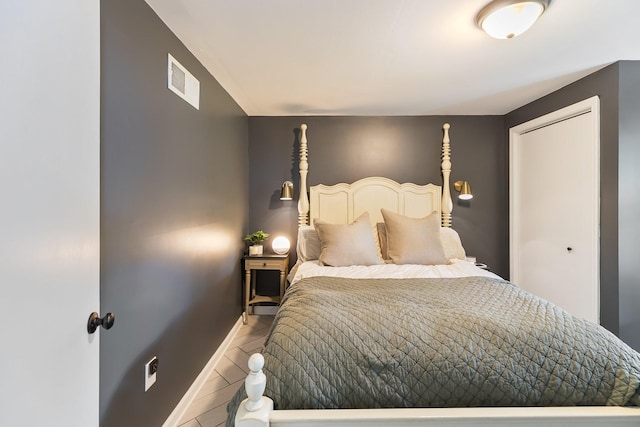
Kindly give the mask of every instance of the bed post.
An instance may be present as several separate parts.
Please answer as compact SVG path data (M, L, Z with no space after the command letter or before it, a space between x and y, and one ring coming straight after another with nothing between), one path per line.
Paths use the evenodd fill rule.
M250 372L245 381L245 388L248 398L243 400L238 408L235 419L235 427L269 427L269 415L273 410L273 400L263 395L266 385L266 377L262 370L264 363L264 358L262 354L256 353L249 358L248 365Z
M441 215L442 227L451 227L451 215L453 207L450 190L449 179L451 171L451 160L450 153L451 155L449 134L450 124L445 122L443 125L444 134L442 146L442 160L441 167L443 179Z
M300 175L300 192L298 204L299 220L298 225L301 226L308 225L309 203L307 189L307 180L308 168L307 153L308 155L306 134L307 124L301 124L300 149L299 171Z

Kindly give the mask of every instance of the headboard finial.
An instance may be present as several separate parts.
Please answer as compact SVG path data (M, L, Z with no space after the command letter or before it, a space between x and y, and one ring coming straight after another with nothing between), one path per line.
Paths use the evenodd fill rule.
M443 177L442 198L442 206L441 225L444 227L451 227L451 215L453 208L453 204L451 199L451 195L449 181L452 166L451 161L451 154L449 134L450 124L444 122L443 127L444 133L442 147L442 158L441 169Z
M307 187L308 161L308 153L306 132L307 128L307 124L301 124L300 129L301 129L300 142L300 159L299 163L300 183L300 189L298 206L299 218L298 226L308 225L309 202L308 198Z

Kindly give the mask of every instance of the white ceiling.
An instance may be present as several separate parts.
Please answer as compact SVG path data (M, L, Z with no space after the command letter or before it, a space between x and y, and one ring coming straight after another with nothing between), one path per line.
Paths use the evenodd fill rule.
M544 15L528 32L511 40L494 40L475 26L476 13L490 0L146 0L161 18L250 116L333 115L502 115L618 60L640 60L640 0L553 0Z

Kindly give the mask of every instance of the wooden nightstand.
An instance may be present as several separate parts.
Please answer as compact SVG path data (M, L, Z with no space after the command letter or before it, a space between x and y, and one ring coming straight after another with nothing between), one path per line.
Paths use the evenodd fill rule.
M282 255L270 254L269 255L253 256L244 256L245 281L244 304L244 314L243 320L246 325L249 313L249 306L262 302L271 302L279 304L284 296L286 280L289 264L289 254ZM256 274L252 273L256 270L276 270L280 271L280 296L265 296L256 294Z

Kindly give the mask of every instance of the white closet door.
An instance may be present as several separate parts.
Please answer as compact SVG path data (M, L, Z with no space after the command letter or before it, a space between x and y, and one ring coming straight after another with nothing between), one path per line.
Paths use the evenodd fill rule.
M574 314L595 322L599 321L599 116L596 97L512 129L511 134L511 280L521 287L562 307Z

